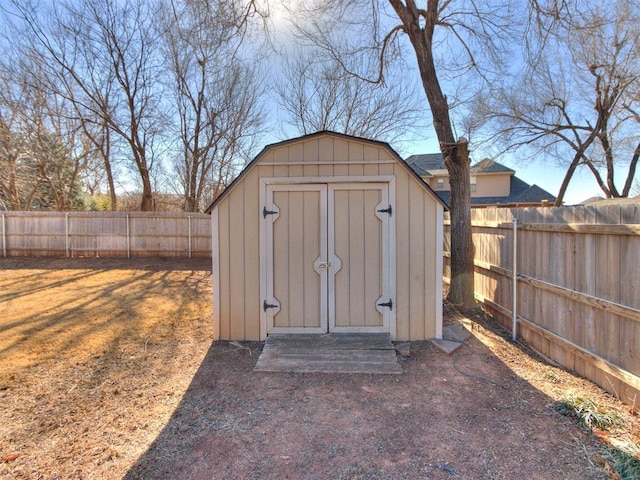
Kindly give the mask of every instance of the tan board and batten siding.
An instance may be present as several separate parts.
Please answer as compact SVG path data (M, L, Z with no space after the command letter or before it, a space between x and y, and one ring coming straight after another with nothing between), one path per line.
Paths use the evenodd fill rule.
M320 132L266 147L211 207L214 293L214 337L220 340L264 340L268 333L264 318L265 276L275 274L265 271L264 252L266 238L261 225L265 200L265 182L287 183L293 177L292 183L300 185L338 185L334 193L337 212L350 193L341 184L375 184L361 194L354 192L354 201L368 211L386 194L393 209L392 231L386 237L375 234L375 224L358 223L355 218L348 218L353 236L381 238L390 246L391 264L396 263L389 276L393 314L387 326L393 340L420 340L441 337L442 319L442 221L444 206L430 189L416 176L387 144L329 132ZM278 191L272 194L275 203L286 201L289 207L278 212L291 223L290 244L312 245L317 237L318 224L312 214L318 207L319 197L313 187L300 187L302 191L291 194L291 199ZM317 275L307 269L278 279L274 292L287 288L294 290L319 282L320 274L316 264ZM344 278L348 270L343 270L340 281L336 275L335 289L353 288L355 297L359 295L371 301L373 293L355 291L369 288L357 281ZM297 313L314 323L320 299L312 294L306 297L303 310ZM301 248L290 254L277 252L288 246L275 245L276 255L299 258L306 263L313 262L314 253ZM379 265L369 265L364 277L376 277ZM376 250L381 240L366 240ZM346 241L336 234L335 244ZM336 295L336 302L350 301ZM302 236L307 231L312 232L306 240ZM306 205L302 216L300 203ZM298 322L304 325L305 318L298 318ZM287 310L282 305L278 312ZM275 228L273 237L279 235Z

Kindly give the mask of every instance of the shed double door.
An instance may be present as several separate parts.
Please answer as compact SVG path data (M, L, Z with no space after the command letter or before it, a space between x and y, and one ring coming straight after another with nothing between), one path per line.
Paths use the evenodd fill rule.
M339 332L389 332L389 317L394 306L389 279L390 262L389 241L390 218L393 212L389 199L389 189L387 183L338 183L332 184L267 185L266 203L261 210L266 240L266 282L262 307L266 318L267 332L312 333Z

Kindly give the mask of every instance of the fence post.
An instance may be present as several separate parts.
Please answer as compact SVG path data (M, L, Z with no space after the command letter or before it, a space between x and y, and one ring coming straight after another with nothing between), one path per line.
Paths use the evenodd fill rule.
M126 213L126 237L127 257L129 260L130 256L130 214Z
M516 217L513 217L513 262L512 283L512 340L515 342L517 339L517 252L517 233L518 221Z
M192 217L190 214L188 217L188 258L191 259L192 257Z
M70 253L70 245L69 230L70 232L69 223L69 213L68 211L65 215L65 257L69 259Z
M2 233L3 253L3 257L7 257L7 249L6 228L6 214L2 212Z

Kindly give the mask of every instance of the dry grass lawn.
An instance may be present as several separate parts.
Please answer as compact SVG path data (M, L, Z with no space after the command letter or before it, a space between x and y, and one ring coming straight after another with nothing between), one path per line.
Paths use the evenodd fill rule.
M7 259L0 262L0 458L18 457L0 464L0 478L121 478L167 423L209 347L212 337L210 260L91 260Z

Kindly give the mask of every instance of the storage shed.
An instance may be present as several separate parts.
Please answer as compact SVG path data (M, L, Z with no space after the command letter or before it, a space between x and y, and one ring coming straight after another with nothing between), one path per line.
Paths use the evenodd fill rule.
M387 332L393 340L423 340L442 337L442 232L444 204L387 143L323 131L266 146L208 209L212 217L214 336L216 340L265 340L270 333Z

